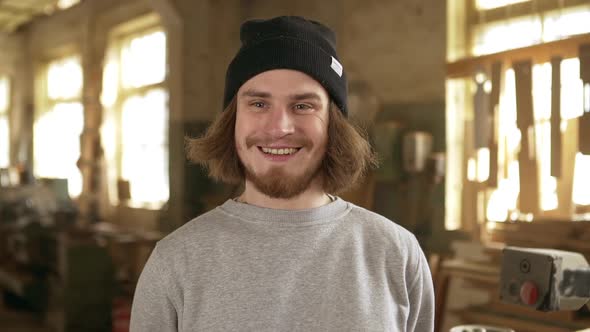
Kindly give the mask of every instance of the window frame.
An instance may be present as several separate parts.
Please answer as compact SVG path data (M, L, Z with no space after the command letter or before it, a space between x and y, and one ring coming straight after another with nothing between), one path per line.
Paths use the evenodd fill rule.
M448 40L451 44L451 49L447 54L447 70L446 79L447 85L454 81L459 82L470 79L477 71L483 68L489 70L494 63L499 62L503 63L504 70L514 62L523 59L531 59L533 65L549 62L553 56L561 56L563 60L571 58L578 58L580 45L590 43L590 33L572 36L567 38L499 52L477 56L470 56L472 47L471 28L476 20L481 19L482 13L478 12L475 6L475 0L471 0L461 5L455 2L450 6L455 10L463 10L467 17L457 25L449 27L448 33L459 33L459 36L450 36ZM466 204L477 204L471 210L478 210L479 199L466 199L465 194L467 192L484 190L486 184L474 183L467 180L467 160L470 156L464 146L460 153L463 160L463 186L458 191L462 193L459 198L460 206L458 213L461 217L457 228L452 228L461 231L473 232L478 238L487 227L480 227L482 220L465 220L465 216L473 216L473 213ZM507 18L506 7L484 10L483 15L487 18L487 22L503 20ZM530 2L509 5L514 17L525 14L530 14ZM590 213L590 205L574 205L576 209L575 213ZM587 1L571 1L566 8L582 5L588 5ZM545 2L543 10L554 10ZM471 130L467 126L463 130ZM534 125L539 125L537 120ZM486 217L483 222L488 222ZM447 106L451 105L447 100ZM452 215L458 215L454 211ZM447 137L448 143L451 138ZM452 94L457 92L447 92ZM445 224L449 224L447 219Z
M121 206L133 208L141 208L151 210L159 210L168 201L160 202L134 202L130 199L120 200L118 181L122 179L123 167L123 150L122 146L123 140L122 127L123 103L134 96L143 97L153 90L161 89L167 92L169 99L169 70L170 62L169 55L166 49L165 74L163 80L157 83L152 83L138 87L124 87L122 83L121 64L121 53L126 44L136 38L158 32L164 33L166 37L166 48L169 48L169 36L158 16L153 12L116 26L109 34L105 55L105 66L111 53L115 52L118 66L117 73L117 95L112 105L107 105L101 100L105 114L114 115L115 145L114 159L116 171L117 184L114 183L112 178L108 176L109 190L109 200L112 206ZM165 144L168 161L170 156L169 141L170 106L168 101L167 108L168 116L166 126ZM168 198L170 194L170 185L169 180L170 174L168 166ZM103 81L103 92L104 90L104 79Z
M35 114L35 119L52 109L56 104L63 103L79 102L83 105L84 75L84 70L82 60L82 54L80 53L69 52L58 57L55 57L47 61L45 61L38 72L37 79L37 84L38 98L36 99L40 106ZM69 59L70 58L78 58L82 75L82 82L79 95L75 97L67 98L59 98L53 99L49 96L48 85L48 73L50 65L54 62L61 60Z
M35 126L42 116L53 110L55 106L61 103L79 103L82 109L82 130L80 134L83 135L85 126L84 83L85 77L83 58L83 54L79 48L75 45L67 45L50 50L35 59L34 84L34 100L36 105L33 116L32 147L33 154L32 165L32 171L35 176L38 176L37 172L38 168L36 158L34 154L36 142ZM51 98L49 95L49 70L52 63L65 60L70 58L75 58L80 66L81 80L80 90L78 96L67 98ZM83 172L76 164L82 181L79 195L74 195L70 192L70 196L75 200L84 194ZM80 143L80 149L78 156L79 161L82 154L82 147ZM79 136L77 140L82 140Z

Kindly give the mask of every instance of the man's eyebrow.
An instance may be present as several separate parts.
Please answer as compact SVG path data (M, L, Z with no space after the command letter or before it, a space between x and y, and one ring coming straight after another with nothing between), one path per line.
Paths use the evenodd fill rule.
M267 98L271 97L271 94L267 92L260 91L251 89L250 89L243 91L240 96L253 97L263 98Z
M290 99L298 101L299 100L306 100L311 99L319 101L321 101L321 98L319 94L312 92L310 92L308 93L294 94L289 96Z
M297 101L302 100L307 100L311 99L314 100L321 101L320 95L314 92L310 92L306 93L300 93L289 95L289 99ZM251 89L246 89L248 90L243 91L240 95L244 97L265 98L269 98L273 95L271 93L263 91Z

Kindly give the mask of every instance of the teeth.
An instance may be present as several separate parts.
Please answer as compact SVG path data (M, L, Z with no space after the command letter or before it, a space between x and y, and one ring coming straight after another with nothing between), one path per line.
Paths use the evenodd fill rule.
M264 153L276 155L289 155L294 153L298 151L298 149L292 148L283 148L279 149L265 148L263 147L262 149Z

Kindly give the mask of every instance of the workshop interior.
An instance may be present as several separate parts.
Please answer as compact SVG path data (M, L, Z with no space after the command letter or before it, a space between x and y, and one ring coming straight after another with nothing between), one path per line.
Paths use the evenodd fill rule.
M193 218L234 197L241 188L212 181L200 166L186 162L184 138L200 136L222 108L225 69L240 45L239 26L246 19L298 14L322 22L336 30L341 63L348 75L349 119L367 132L381 163L356 187L340 197L385 216L414 233L428 259L435 287L435 331L542 332L590 331L590 72L590 0L172 0L0 0L0 330L4 332L128 331L134 289L147 258L158 241Z

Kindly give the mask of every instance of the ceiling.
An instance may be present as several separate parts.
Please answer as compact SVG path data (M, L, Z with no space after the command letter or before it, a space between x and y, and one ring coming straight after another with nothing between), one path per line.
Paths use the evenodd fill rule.
M57 10L66 8L78 2L77 0L0 0L0 33L12 33L20 26L27 23L37 17L49 15Z

